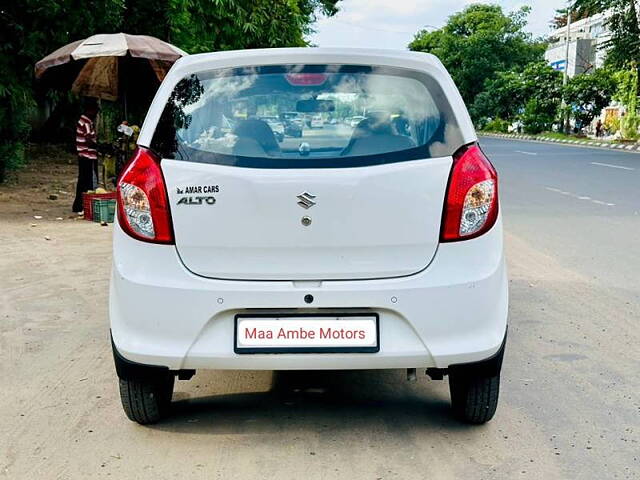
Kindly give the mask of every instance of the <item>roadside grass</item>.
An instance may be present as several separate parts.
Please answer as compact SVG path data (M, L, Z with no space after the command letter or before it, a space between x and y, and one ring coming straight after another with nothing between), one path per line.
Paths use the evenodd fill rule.
M624 140L620 139L614 140L609 140L601 138L596 139L581 135L569 135L564 133L547 131L539 134L522 134L539 139L548 139L572 141L586 141L609 144L626 144L633 145L637 143L637 142L630 140ZM477 133L500 134L505 134L505 132L500 132L484 130L481 130ZM513 132L512 132L506 135L519 135Z
M556 139L561 140L591 140L586 136L568 135L568 134L557 132L543 132L534 136L539 137L543 137Z

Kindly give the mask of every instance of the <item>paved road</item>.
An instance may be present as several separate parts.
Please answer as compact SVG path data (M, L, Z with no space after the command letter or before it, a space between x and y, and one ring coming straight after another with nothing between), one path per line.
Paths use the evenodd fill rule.
M640 297L640 154L544 143L483 138L481 143L501 174L502 197L507 231L526 240L543 252L552 255L568 267L600 281L603 286L624 290L637 302Z
M507 380L503 397L509 407L517 408L536 425L532 432L540 432L549 439L545 450L552 449L564 478L638 478L640 471L640 328L640 155L629 153L542 143L484 138L480 143L499 171L511 278L510 341L505 371Z
M0 399L0 479L78 479L110 477L120 479L332 479L583 479L638 478L640 470L640 299L640 217L640 155L545 144L487 139L481 143L500 171L511 286L511 323L499 412L494 420L481 428L461 425L449 418L447 382L431 382L421 375L417 384L406 383L402 371L337 373L199 372L191 382L179 382L174 396L175 416L156 426L144 428L128 422L121 412L108 342L106 299L110 258L110 229L86 222L55 221L60 212L50 211L34 228L31 208L17 203L24 193L18 188L2 197L0 208L0 374L4 391Z

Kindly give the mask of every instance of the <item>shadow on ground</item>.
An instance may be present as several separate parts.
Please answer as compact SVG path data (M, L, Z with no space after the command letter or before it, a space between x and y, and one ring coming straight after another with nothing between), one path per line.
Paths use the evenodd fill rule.
M415 427L456 430L465 430L469 427L458 422L451 417L446 382L431 382L422 375L416 383L406 382L404 371L349 371L343 372L299 371L258 372L258 375L272 375L271 387L268 391L214 395L207 395L210 385L200 389L199 393L205 395L192 397L187 393L175 393L171 416L161 423L150 428L180 433L223 434L237 434L276 433L284 429L311 432L362 429L394 429L402 425L411 425ZM205 372L204 375L232 375L231 372ZM221 379L212 383L222 383Z

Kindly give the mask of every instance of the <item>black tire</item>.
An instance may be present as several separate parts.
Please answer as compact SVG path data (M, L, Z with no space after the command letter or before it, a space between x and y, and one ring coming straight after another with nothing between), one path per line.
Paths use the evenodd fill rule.
M145 381L119 379L119 387L122 406L126 414L129 419L142 425L152 424L157 422L166 416L169 411L175 378L173 374L168 373L157 379Z
M478 376L459 374L450 374L449 381L452 409L456 418L467 423L476 424L482 424L487 422L493 418L497 408L499 395L500 376L499 373L494 376Z

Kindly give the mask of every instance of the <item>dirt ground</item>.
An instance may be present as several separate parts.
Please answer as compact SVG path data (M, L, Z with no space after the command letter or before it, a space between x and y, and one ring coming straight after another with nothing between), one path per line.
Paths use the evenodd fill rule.
M429 382L421 372L418 383L406 383L403 371L326 373L318 372L199 372L190 382L178 382L174 396L175 415L156 426L143 427L128 421L121 410L110 349L107 304L112 228L78 219L70 213L75 171L67 156L53 149L49 157L41 150L36 161L0 189L0 376L3 388L0 398L0 479L76 479L99 478L136 479L391 479L570 479L639 478L638 363L633 356L615 354L638 348L637 307L609 292L597 290L592 280L565 268L518 237L507 234L511 282L511 325L500 404L496 419L482 427L461 425L450 418L447 382ZM604 317L616 323L617 336L602 333ZM629 380L624 372L636 372Z
M71 208L75 195L77 167L76 157L59 146L51 145L31 145L27 152L28 162L25 167L17 171L9 172L6 182L0 185L0 221L7 222L30 218L31 223L42 223L59 218L66 220L75 220L76 216L72 215ZM41 219L34 219L33 216L41 216Z

